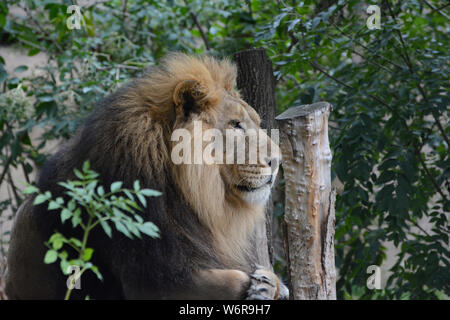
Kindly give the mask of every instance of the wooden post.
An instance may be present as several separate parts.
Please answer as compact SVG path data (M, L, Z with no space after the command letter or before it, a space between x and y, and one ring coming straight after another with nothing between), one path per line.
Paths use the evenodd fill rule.
M290 276L291 298L305 300L330 299L336 299L335 283L336 279L334 255L334 228L335 214L334 210L335 192L331 187L331 174L330 170L332 157L328 137L328 117L332 107L328 102L321 102L313 104L290 108L276 118L280 126L280 142L283 158L282 162L285 180L285 219L287 227L287 245L288 269Z
M237 86L241 93L243 99L258 112L262 120L261 127L266 130L270 136L270 130L275 126L275 82L272 65L264 49L251 49L243 51L234 54L234 59L238 68ZM272 269L273 261L272 230L273 205L271 196L270 197L266 209L266 223L258 227L256 236L259 261L264 266Z

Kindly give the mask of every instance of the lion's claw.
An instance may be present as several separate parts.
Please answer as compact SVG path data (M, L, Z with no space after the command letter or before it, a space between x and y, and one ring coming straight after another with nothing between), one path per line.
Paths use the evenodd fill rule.
M246 300L271 300L276 299L279 289L279 281L275 274L267 270L261 269L257 269L254 273L250 275L250 286L247 292Z

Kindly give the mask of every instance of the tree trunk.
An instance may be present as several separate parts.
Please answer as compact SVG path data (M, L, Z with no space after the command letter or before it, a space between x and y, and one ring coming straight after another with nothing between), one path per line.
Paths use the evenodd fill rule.
M242 98L259 113L261 120L261 128L266 129L269 135L275 123L275 80L273 74L272 64L266 54L265 49L252 49L243 51L234 54L234 59L238 68L237 86L241 93ZM273 264L272 227L273 207L272 198L270 198L266 208L266 219L265 223L257 227L257 246L259 261L262 265L271 269Z
M280 144L283 156L282 160L285 180L285 210L287 253L292 298L305 300L328 299L336 299L334 249L334 228L335 214L334 210L335 192L331 187L331 174L330 170L332 157L328 137L328 116L331 109L331 104L324 102L290 108L275 119L279 121L280 129Z

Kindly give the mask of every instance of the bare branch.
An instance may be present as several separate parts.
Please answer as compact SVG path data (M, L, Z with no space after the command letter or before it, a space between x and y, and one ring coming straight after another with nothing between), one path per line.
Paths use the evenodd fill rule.
M450 17L448 16L443 12L441 10L450 5L450 2L438 8L435 7L427 1L426 0L422 0L428 7L432 9L432 13L436 12L438 13L447 19L450 19Z
M209 42L209 41L200 24L198 20L196 15L188 8L189 11L192 19L193 19L194 23L198 29L200 33L204 43L207 50L208 51L212 50L211 49ZM188 3L187 0L184 1L187 7L188 7Z

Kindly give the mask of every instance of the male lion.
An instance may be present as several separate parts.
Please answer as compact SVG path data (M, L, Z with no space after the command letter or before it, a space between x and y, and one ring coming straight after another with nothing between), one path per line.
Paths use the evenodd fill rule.
M125 187L132 187L134 181L138 179L143 186L161 191L163 196L150 199L142 218L155 223L160 229L161 239L144 238L131 240L116 231L110 240L100 228L94 229L88 245L94 249L93 263L98 266L104 278L102 283L91 272L86 272L81 279L81 289L72 291L72 298L83 298L87 295L95 299L278 299L287 297L287 289L271 271L262 269L256 255L254 236L255 226L263 222L265 203L278 170L280 151L268 138L272 157L258 160L257 164L181 164L175 165L170 158L175 142L171 138L172 131L182 128L192 132L194 120L201 121L203 129L214 128L223 132L230 129L245 137L247 130L259 128L260 120L255 110L242 100L235 89L236 67L226 59L221 61L208 57L193 57L182 54L172 54L143 77L132 82L104 99L71 140L60 149L44 166L38 180L38 186L42 191L50 190L54 196L63 196L63 191L58 182L74 178L73 169L81 167L83 162L88 159L92 168L100 174L100 181L105 187L116 181L123 181ZM46 251L44 243L55 230L70 236L79 236L69 223L61 224L59 215L48 211L46 205L33 206L31 197L18 211L12 234L8 259L7 293L10 299L62 298L66 290L66 281L57 264L46 265L42 262Z

